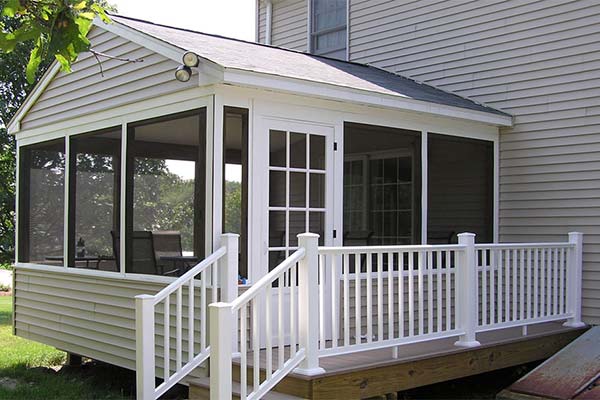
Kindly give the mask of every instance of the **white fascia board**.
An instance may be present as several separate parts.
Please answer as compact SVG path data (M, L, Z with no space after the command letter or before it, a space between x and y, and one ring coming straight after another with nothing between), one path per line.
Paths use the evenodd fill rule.
M7 125L7 129L10 134L14 135L20 131L20 122L25 115L35 103L49 84L60 70L60 65L55 59L52 64L44 74L32 91L27 97L25 101Z
M508 127L514 125L512 116L507 116L429 102L385 94L378 93L330 84L267 74L237 69L226 68L224 72L224 83L246 87L265 89L345 102L349 102L382 108L405 110L473 121L497 126Z
M176 62L182 64L182 57L188 50L179 47L145 33L113 20L113 22L108 24L104 23L101 19L97 18L94 21L94 25L100 28L122 37ZM203 73L212 77L219 81L222 81L223 75L223 67L212 61L198 55L200 61L199 68L201 68Z

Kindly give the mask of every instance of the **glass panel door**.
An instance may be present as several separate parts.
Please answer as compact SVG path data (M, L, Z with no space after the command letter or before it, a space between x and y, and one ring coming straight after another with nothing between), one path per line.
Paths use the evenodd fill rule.
M326 135L313 133L309 131L299 132L288 130L269 129L269 162L268 166L269 182L269 202L268 206L269 232L268 252L269 256L269 270L271 270L291 254L298 246L297 234L308 232L320 234L319 244L324 244L325 230L326 198Z

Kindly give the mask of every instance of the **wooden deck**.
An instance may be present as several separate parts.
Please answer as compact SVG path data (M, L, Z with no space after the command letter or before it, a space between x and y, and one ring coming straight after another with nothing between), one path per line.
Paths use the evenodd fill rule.
M527 335L523 336L522 328L513 328L477 334L482 346L474 348L462 348L454 346L455 338L442 339L421 343L401 346L395 359L392 349L382 349L322 358L319 365L325 369L324 373L310 377L292 373L276 386L275 391L309 399L357 399L383 395L435 383L459 378L544 359L549 357L583 333L585 329L564 328L560 323L547 323L530 326ZM189 398L205 398L201 390L196 390L192 382ZM239 380L240 367L236 364L233 369L234 379ZM261 376L265 366L263 354L261 354ZM252 366L249 366L248 377L252 377Z

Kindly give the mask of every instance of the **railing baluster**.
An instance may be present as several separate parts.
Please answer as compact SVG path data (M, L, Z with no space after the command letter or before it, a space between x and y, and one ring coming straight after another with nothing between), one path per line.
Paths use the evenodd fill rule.
M512 320L516 321L518 317L518 260L518 253L516 249L513 249L512 252Z
M552 261L553 263L552 250L548 248L546 250L547 257L546 264L546 300L545 315L547 316L551 315L552 305Z
M518 296L519 300L519 319L522 320L525 318L525 313L524 311L525 303L525 258L524 253L525 255L525 250L520 248L519 255L519 285L520 287Z
M181 371L182 353L182 287L178 287L176 294L176 366L175 371Z
M558 313L558 269L559 259L558 248L553 249L554 253L553 274L553 315L559 314Z
M378 316L377 314L378 325L378 329L377 340L379 341L383 340L383 334L384 330L383 321L383 254L378 252L377 257L377 308Z
M255 298L249 303L251 304L252 320L252 340L253 362L252 368L253 372L253 391L257 391L260 384L260 355L259 316L257 302L257 298Z
M284 361L284 297L284 284L285 276L284 274L280 274L277 281L279 282L278 289L278 368L282 368Z
M338 298L339 278L337 272L337 264L338 256L334 254L331 258L331 266L332 264L331 273L331 308L332 344L332 348L338 348L338 343L339 326L338 324L339 297Z
M206 302L207 284L206 286L207 278L207 271L203 271L200 275L201 290L200 305L200 347L202 352L206 349L207 323L207 306Z
M510 268L511 264L511 249L505 250L504 259L505 260L504 267L505 267L504 274L505 280L504 284L505 316L505 321L511 321L511 306L510 308L511 302L511 272Z
M194 325L195 320L194 311L194 280L195 279L191 278L188 284L188 362L192 361L194 357L194 346L195 342L194 335L195 330Z
M404 252L398 252L398 337L401 338L405 337L404 330L404 274Z
M531 320L532 316L532 305L531 301L533 288L532 287L532 249L528 248L526 251L527 267L526 265L527 283L527 287L526 294L527 298L526 301L527 307L526 318Z
M271 317L271 285L267 285L265 292L265 328L266 350L266 378L267 380L271 378L273 369L272 368L272 340Z
M409 327L408 336L414 336L414 284L413 280L414 280L413 274L414 270L414 252L409 250L408 255L408 309L409 316L408 324L409 322Z
M361 305L361 284L362 286L360 275L361 270L360 265L360 253L355 253L354 255L355 289L355 343L361 343L362 326Z
M246 399L247 395L247 387L248 383L247 374L247 311L247 305L243 305L240 309L240 377L240 382L241 386L240 391L240 399Z
M290 357L296 354L297 348L297 293L297 264L295 263L290 269L290 273L291 277L290 282Z
M170 375L170 297L171 296L167 295L164 301L163 318L163 368L164 372L163 376L164 380L168 379Z
M437 332L442 332L442 312L443 306L442 283L442 268L441 263L442 259L440 251L436 251L436 274L437 292L436 296L437 304Z
M487 255L487 249L482 249L481 252L481 286L482 290L481 299L481 325L488 325L487 317L488 309L489 308L487 291L488 293L488 285L487 272L488 268Z
M319 349L324 349L326 346L326 337L325 332L326 330L325 323L325 270L326 266L325 261L325 255L319 255L319 269L318 267L319 275L319 324L320 332Z
M492 248L490 251L490 265L489 284L490 290L489 297L490 317L489 315L490 324L493 324L500 321L497 316L496 303L496 288L497 280L495 280L498 263L497 250Z
M371 343L373 338L373 307L372 300L373 302L372 284L373 286L372 277L372 256L371 252L366 254L367 259L366 278L366 306L367 328L367 343Z
M349 310L350 306L349 304L350 300L349 285L349 256L347 253L343 255L343 272L342 270L343 278L343 334L344 346L350 346L350 316Z
M546 316L546 300L545 302L546 296L546 256L544 248L540 248L540 307L540 316Z
M427 291L428 289L427 298L427 311L428 316L427 329L427 333L432 333L433 329L433 311L434 313L433 304L433 288L432 259L432 255L431 251L426 251L426 256L427 262L426 266L427 280Z
M451 331L452 327L452 260L452 252L448 250L445 253L446 257L445 262L445 273L446 295L446 329Z
M538 249L534 247L533 251L534 255L534 262L533 260L534 267L534 285L533 292L534 296L533 311L533 317L535 318L539 317L539 305L540 297L539 299L540 287L540 261L539 257L540 255Z
M387 273L388 280L387 284L388 292L388 339L394 339L394 297L393 274L393 265L394 267L393 258L393 253L388 251L388 275Z
M217 298L218 290L218 265L223 263L220 260L219 263L216 263L212 265L211 272L211 276L212 280L211 287L212 303L214 303L218 301L218 296Z
M565 272L565 249L561 247L560 256L560 262L559 266L560 270L559 285L559 313L564 315L565 311Z
M418 331L419 335L424 335L424 304L423 273L424 261L423 252L421 249L418 253L418 263L417 267L418 275L417 283L418 291Z

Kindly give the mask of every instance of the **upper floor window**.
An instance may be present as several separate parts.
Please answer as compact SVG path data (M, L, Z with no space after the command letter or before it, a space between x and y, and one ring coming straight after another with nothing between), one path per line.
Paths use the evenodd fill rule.
M346 60L347 36L347 0L312 0L311 43L311 53Z

